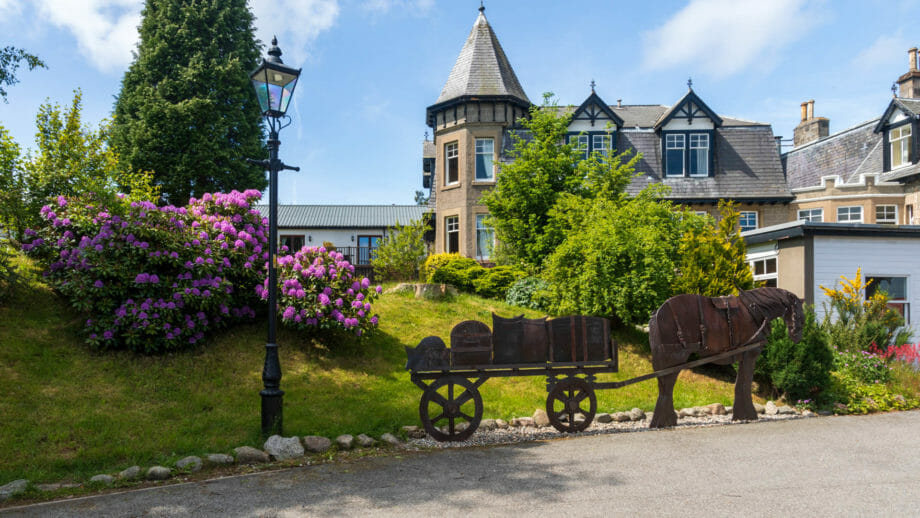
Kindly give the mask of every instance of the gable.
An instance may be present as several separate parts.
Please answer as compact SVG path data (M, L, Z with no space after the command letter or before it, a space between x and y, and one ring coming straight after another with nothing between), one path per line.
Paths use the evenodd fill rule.
M596 93L592 91L591 95L577 108L573 114L571 122L569 126L569 131L575 132L590 131L608 131L608 124L612 126L611 130L619 129L623 124L623 120L616 114L610 108Z
M912 108L906 105L906 101L913 105L913 100L902 100L894 97L891 101L874 129L875 132L881 132L890 127L916 116L916 113L909 108Z
M722 125L722 119L701 100L691 89L673 107L663 114L661 118L655 125L655 129L668 131L677 130L714 129Z

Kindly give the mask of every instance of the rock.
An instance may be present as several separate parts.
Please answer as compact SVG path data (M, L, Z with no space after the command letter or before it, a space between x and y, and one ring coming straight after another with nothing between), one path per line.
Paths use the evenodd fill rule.
M498 427L497 423L495 419L485 419L481 421L479 428L486 431L495 429Z
M763 412L767 415L776 415L778 411L777 407L773 401L768 401L765 406L765 411Z
M469 427L469 422L460 422L455 424L455 432L460 433L466 431ZM449 433L449 426L444 426L443 429L444 433Z
M711 415L726 415L727 411L725 407L720 403L714 403L707 406Z
M147 470L146 477L149 480L164 480L168 479L171 475L171 469L161 466L153 466Z
M202 466L202 459L197 456L188 456L176 462L176 468L180 470L187 470L191 472L196 472L200 470Z
M598 413L600 414L596 414L595 419L598 423L603 423L601 424L609 423L613 421L612 416L608 413Z
M307 451L314 453L322 453L327 451L332 446L332 441L326 437L312 435L303 437L303 443Z
M247 446L244 446L233 449L236 456L236 462L242 464L250 464L265 463L269 462L269 455L263 451Z
M357 437L357 441L360 446L365 448L374 446L376 440L369 436L365 434L359 434Z
M516 417L511 420L510 426L515 427L531 427L535 426L534 423L534 419L530 417Z
M393 446L403 446L404 443L392 434L390 433L385 433L380 436L381 441L382 441Z
M396 286L387 290L386 289L386 293L407 293L412 292L414 293L416 289L415 284L411 283L401 283Z
M264 444L262 449L276 460L285 460L304 456L305 450L298 437L283 437L279 435L271 435Z
M574 421L575 425L583 423L586 419L587 418L583 415L584 414L578 413L574 415Z
M628 414L631 421L639 421L645 419L645 415L644 411L638 408L633 408Z
M444 284L415 284L415 294L416 298L420 298L428 300L441 300L455 296L458 294L457 290L452 286Z
M812 411L808 409L806 409L802 412L802 416L805 417L816 417L816 414Z
M335 441L336 445L339 450L351 450L354 446L355 440L353 436L349 434L343 434L336 437Z
M225 465L234 463L234 458L232 456L224 454L209 454L204 458L208 463L218 465Z
M141 468L138 466L132 466L118 473L118 478L125 480L133 480L138 478L141 474Z
M691 408L682 408L677 412L679 418L692 417L693 417L697 414L696 413L695 409Z
M545 427L550 425L549 417L544 409L537 409L534 413L532 418L535 426L540 427Z
M733 407L731 406L727 406L729 407L725 407L726 415L728 414L732 414L733 412ZM755 411L757 411L757 404L755 404Z
M106 485L112 484L115 479L111 475L105 474L99 474L90 478L90 483L98 483Z
M754 407L756 412L759 414L763 414L765 411L765 406L758 403L754 403Z
M19 479L8 483L0 487L0 502L22 493L25 492L29 485L29 481L25 479Z
M504 429L509 427L509 425L505 420L501 419L496 419L495 421L497 429Z
M820 410L817 412L819 416L830 416L834 413L828 410Z
M787 405L784 405L778 408L777 409L777 414L782 415L791 415L796 414L796 413L795 409Z
M626 422L630 420L630 415L626 412L617 412L611 416L613 420L613 421L620 422Z
M426 437L426 431L422 428L418 426L412 425L404 426L403 425L402 430L405 431L408 437L417 439ZM485 423L485 421L482 422Z

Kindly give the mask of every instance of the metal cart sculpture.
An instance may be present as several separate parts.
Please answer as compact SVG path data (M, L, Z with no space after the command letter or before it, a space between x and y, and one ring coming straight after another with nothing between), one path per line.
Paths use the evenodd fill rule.
M492 330L483 322L467 321L456 324L450 335L450 349L439 337L428 336L414 349L406 347L411 381L423 391L419 407L420 418L428 434L438 441L459 441L470 438L482 420L483 404L478 388L489 379L500 377L545 376L547 389L546 412L550 422L558 431L571 433L584 430L591 424L597 409L596 390L618 388L654 378L658 379L659 393L650 427L674 426L677 420L673 405L673 388L680 371L708 363L739 363L732 420L750 420L758 418L751 399L751 383L755 361L766 340L769 322L783 317L794 341L800 341L804 316L801 300L789 291L775 288L758 288L735 296L711 298L694 295L678 295L666 301L652 316L648 327L654 372L622 381L597 382L597 374L618 372L617 344L610 336L609 321L600 317L575 316L547 319L503 318L493 314ZM699 359L687 362L692 353L698 354Z

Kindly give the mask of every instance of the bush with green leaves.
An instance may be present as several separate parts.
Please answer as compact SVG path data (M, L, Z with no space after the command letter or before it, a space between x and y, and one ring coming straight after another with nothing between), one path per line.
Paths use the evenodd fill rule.
M837 404L834 409L836 413L859 414L897 410L908 410L920 407L920 401L893 392L888 383L867 383L856 377L853 371L844 371L832 373L834 383L833 388Z
M378 278L383 281L399 281L414 280L419 278L419 271L427 256L427 246L425 240L425 233L428 227L426 219L424 218L403 226L397 221L396 225L388 229L386 237L381 242L371 263Z
M459 256L450 260L434 271L430 278L432 283L440 283L452 285L461 291L470 293L474 292L474 284L475 280L484 275L486 269L473 259Z
M550 285L544 280L535 276L529 276L520 279L513 283L508 289L505 300L509 304L521 307L540 310L546 310L549 306L549 302L545 296Z
M821 325L829 336L830 344L841 350L852 351L868 351L874 347L885 349L890 345L901 345L910 341L912 334L909 328L904 328L904 318L896 311L890 308L888 294L878 289L872 296L866 297L866 291L871 281L863 281L861 269L857 269L856 276L852 279L842 276L838 284L833 288L820 287L829 300L825 305L825 318Z
M525 276L526 274L518 269L511 266L497 266L490 268L486 268L483 273L472 281L475 293L483 297L504 299L511 285Z
M813 308L807 307L801 342L795 343L789 338L786 326L782 319L776 319L772 322L767 343L757 364L758 373L766 376L772 385L784 394L786 401L817 400L824 397L831 383L830 374L834 367L834 357L825 334L818 324Z
M441 267L454 259L462 257L457 253L442 253L429 255L423 263L420 270L419 275L420 280L428 283L433 282L432 277L435 271Z
M0 238L0 303L7 301L12 297L22 282L21 276L13 261L13 254L8 245Z

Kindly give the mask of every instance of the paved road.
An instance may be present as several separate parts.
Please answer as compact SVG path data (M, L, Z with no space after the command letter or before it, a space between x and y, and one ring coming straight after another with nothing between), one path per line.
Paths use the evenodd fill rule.
M349 465L307 467L51 503L6 511L20 516L370 516L492 516L561 514L567 516L655 515L660 516L920 516L920 411L860 417L834 417L716 427L613 434L489 448L453 450L391 458L370 459Z

